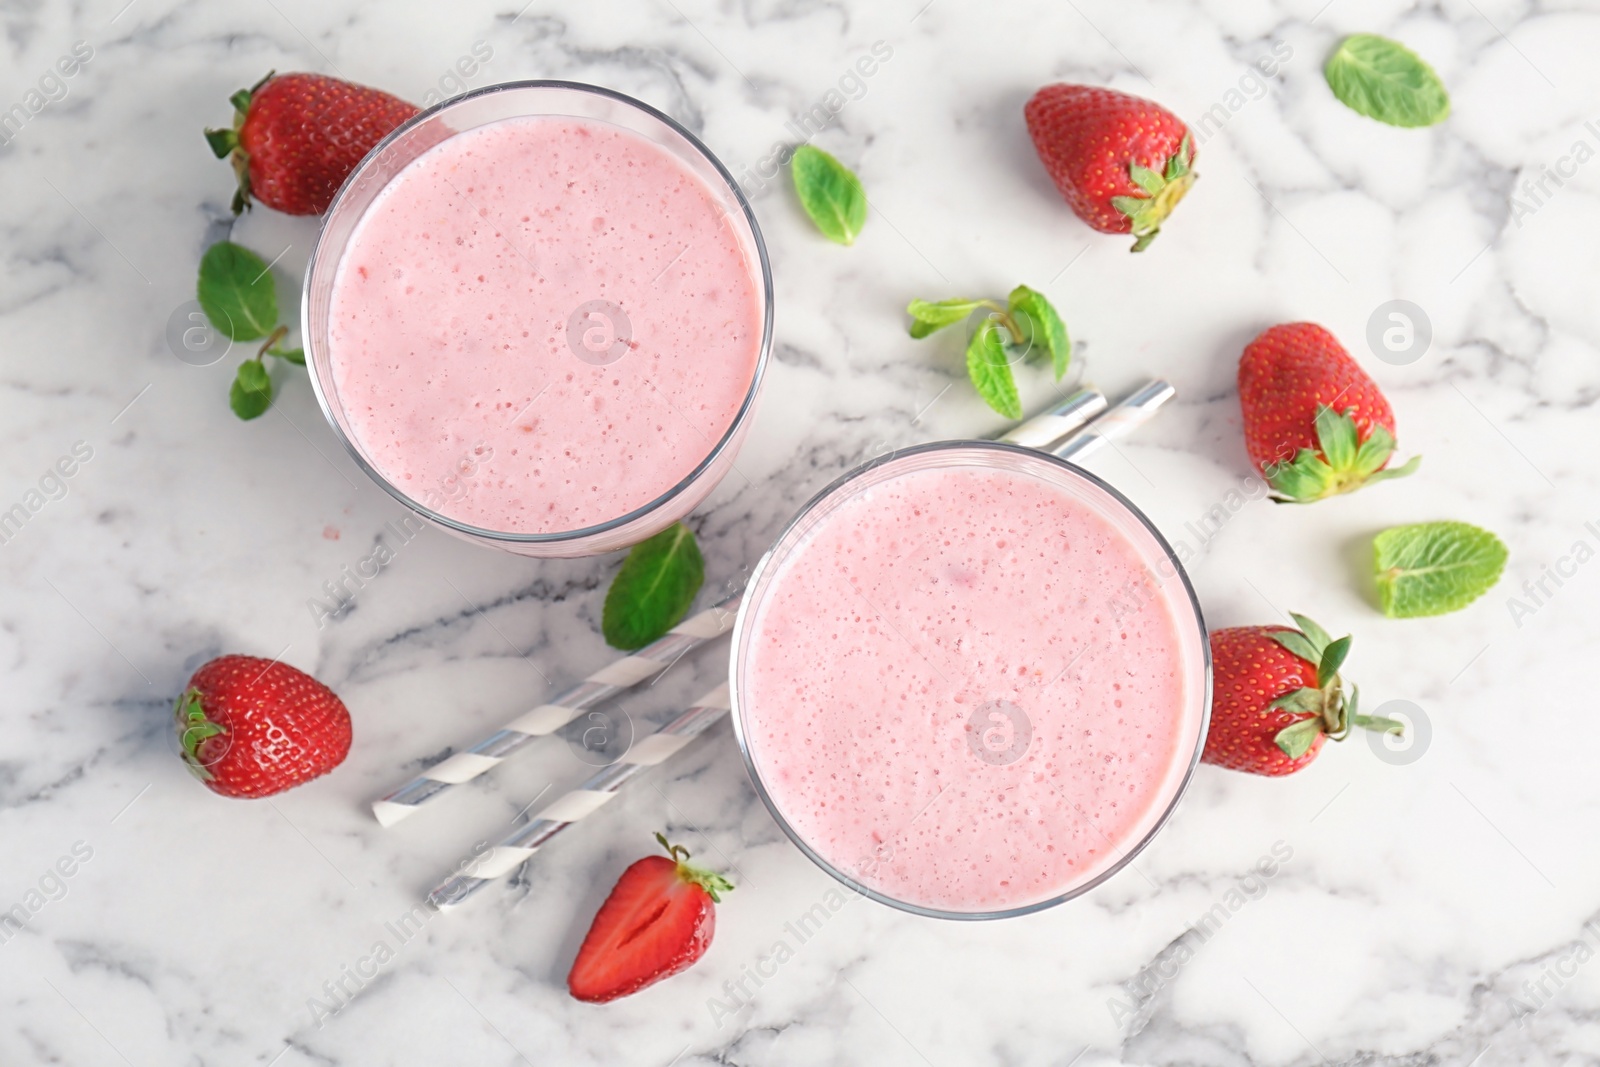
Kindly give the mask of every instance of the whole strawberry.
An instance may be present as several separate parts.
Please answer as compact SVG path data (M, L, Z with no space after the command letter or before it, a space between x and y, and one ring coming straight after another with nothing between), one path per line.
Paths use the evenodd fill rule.
M276 794L331 771L345 759L351 744L351 721L346 707L333 692L309 675L280 662L242 655L226 655L208 662L194 674L174 707L174 719L180 750L188 767L210 790L225 796L252 798Z
M1269 776L1291 775L1315 759L1326 739L1343 740L1354 726L1383 731L1402 729L1396 720L1357 714L1358 690L1352 685L1347 696L1339 670L1350 648L1350 636L1332 641L1326 631L1307 617L1292 615L1300 630L1282 626L1254 626L1215 630L1209 635L1214 670L1211 720L1201 760L1230 769Z
M1351 491L1369 483L1411 474L1420 463L1420 456L1395 469L1386 469L1396 448L1394 413L1381 391L1330 332L1314 323L1291 323L1270 327L1245 347L1238 369L1238 385L1247 449L1252 461L1282 502L1308 502Z
M1042 87L1025 105L1024 118L1040 159L1071 209L1095 230L1108 233L1131 233L1137 238L1131 250L1140 252L1156 238L1160 227L1197 178L1192 168L1195 154L1189 129L1175 115L1151 101L1105 88L1060 84Z
M387 93L322 75L296 72L279 76L270 73L252 89L239 91L230 98L236 112L232 129L206 129L206 139L219 159L230 157L239 182L232 206L236 215L250 206L252 196L270 208L292 215L313 215L325 212L341 184L358 163L385 136L420 109Z
M625 870L596 915L568 976L570 994L578 1000L600 1003L626 996L690 967L708 950L715 930L715 903L734 886L720 875L688 866L689 852L682 847L671 844L660 832L655 837L669 855L643 857Z

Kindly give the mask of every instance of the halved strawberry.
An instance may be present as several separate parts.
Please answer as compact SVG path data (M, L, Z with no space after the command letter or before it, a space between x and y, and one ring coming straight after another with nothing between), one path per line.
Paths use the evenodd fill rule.
M628 866L599 910L581 946L567 979L572 997L597 1004L623 997L688 968L704 954L712 941L715 925L714 904L720 901L719 894L735 887L720 875L688 866L689 852L657 833L656 837L669 856L648 856Z

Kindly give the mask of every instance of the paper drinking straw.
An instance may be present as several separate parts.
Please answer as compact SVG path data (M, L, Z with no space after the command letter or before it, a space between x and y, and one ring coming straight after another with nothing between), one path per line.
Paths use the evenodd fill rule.
M421 775L371 803L375 815L382 826L391 826L416 811L422 805L483 774L526 745L561 728L585 710L660 673L685 654L730 630L742 598L742 591L681 622L661 638L633 654L609 664L546 703L528 711L472 747L455 754L423 771Z
M662 638L633 655L609 665L547 703L536 707L470 748L453 755L371 804L380 824L391 827L424 804L481 775L535 739L555 732L587 709L655 675L687 653L730 630L742 596L742 591L681 623ZM1095 389L1085 388L1007 432L1001 441L1043 449L1082 437L1092 420L1094 430L1157 384L1167 391L1133 422L1126 413L1108 436L1119 436L1142 420L1172 393L1164 383L1152 383L1106 415L1107 399Z
M679 751L701 732L727 714L730 704L728 683L723 683L655 732L637 741L618 762L606 767L541 810L530 822L516 829L466 869L442 882L428 896L429 903L442 911L454 907L491 882L505 876L533 856L537 850L557 834L604 806L626 782Z
M380 825L391 826L415 812L420 806L481 775L535 739L560 729L583 711L656 674L698 646L730 630L742 594L737 594L683 622L662 638L636 654L609 665L547 703L533 709L470 748L454 754L371 804ZM1014 427L1001 440L1043 449L1079 428L1106 409L1106 397L1089 388L1079 390L1050 409Z
M1078 432L1068 437L1049 450L1059 458L1077 462L1111 441L1121 438L1148 420L1161 406L1175 395L1175 389L1167 382L1159 379L1147 383Z
M453 908L494 880L502 878L534 856L538 849L567 827L593 813L609 801L626 782L681 750L692 738L723 717L731 706L726 682L651 735L639 740L620 761L603 769L541 810L534 819L507 836L481 858L437 886L429 895L429 903L441 910ZM1175 392L1167 382L1153 380L1096 420L1095 416L1106 402L1091 390L1083 391L1099 398L1099 406L1077 394L1039 418L1073 413L1062 408L1086 412L1068 432L1068 440L1057 444L1056 454L1080 455L1130 431L1148 419ZM1071 442L1090 437L1097 439L1088 449L1073 448ZM737 597L729 599L737 607Z
M1095 389L1086 387L1077 391L1053 407L1025 421L999 437L999 441L1048 451L1051 447L1078 430L1105 411L1108 403L1106 397Z

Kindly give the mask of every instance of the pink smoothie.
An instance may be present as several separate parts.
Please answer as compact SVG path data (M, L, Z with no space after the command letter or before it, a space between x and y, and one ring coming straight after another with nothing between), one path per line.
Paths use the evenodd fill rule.
M1100 873L1149 832L1180 788L1196 748L1203 705L1199 626L1189 614L1187 648L1181 647L1179 582L1153 583L1140 549L1106 515L1106 495L1057 485L1034 474L972 466L904 471L847 499L782 559L750 622L740 704L747 745L769 797L800 838L832 866L866 886L899 901L950 912L1001 911L1050 899Z
M415 159L385 186L357 225L337 269L331 300L329 351L335 389L359 448L384 477L410 496L460 521L498 532L549 533L587 528L647 505L686 478L726 434L751 388L763 337L761 272L712 189L672 153L637 134L598 120L519 116L453 135Z

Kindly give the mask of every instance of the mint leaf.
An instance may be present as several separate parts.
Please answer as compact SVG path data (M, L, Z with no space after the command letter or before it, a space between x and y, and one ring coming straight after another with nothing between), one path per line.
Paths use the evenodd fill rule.
M1461 609L1491 588L1500 579L1509 553L1504 543L1490 531L1462 522L1446 521L1398 526L1379 533L1373 541L1376 576L1382 612L1393 619L1443 614Z
M1002 333L995 319L991 317L982 320L973 335L966 352L968 373L979 395L997 412L1011 419L1020 419L1023 413L1012 370L1008 362Z
M1025 319L1032 356L1035 352L1048 355L1051 360L1056 380L1060 380L1068 369L1071 347L1065 324L1047 299L1040 293L1024 285L1019 285L1011 293L1009 299L1010 310Z
M207 317L216 328L235 341L249 340L266 336L277 324L278 312L274 283L266 262L249 250L231 242L223 241L209 247L201 260L197 286L197 297Z
M303 348L298 348L283 350L270 346L264 354L284 359L290 363L301 366L305 366L305 358Z
M914 321L909 331L913 338L925 337L939 329L962 321L974 310L984 305L985 301L957 299L935 302L930 302L918 299L908 304L907 311Z
M850 245L861 230L867 215L867 201L859 179L833 156L811 145L803 145L795 150L791 165L793 181L802 206L824 236L838 243Z
M1329 87L1338 99L1359 114L1399 127L1427 127L1443 121L1451 111L1448 93L1439 77L1425 61L1399 43L1376 35L1358 34L1346 38L1325 64L1324 73Z
M263 364L258 359L251 359L241 363L230 391L230 407L241 420L251 420L263 414L269 408L273 394L272 382Z
M602 615L602 632L608 644L621 650L634 651L661 637L686 614L705 577L703 559L693 533L680 522L631 548L605 597Z

